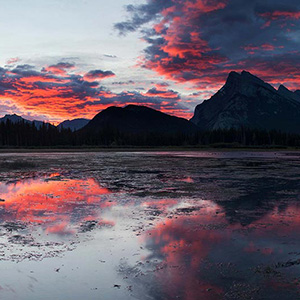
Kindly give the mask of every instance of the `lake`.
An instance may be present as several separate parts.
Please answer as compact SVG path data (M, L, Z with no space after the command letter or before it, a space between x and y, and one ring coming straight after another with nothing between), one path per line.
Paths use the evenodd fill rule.
M196 152L111 152L79 153L32 153L0 154L0 262L1 270L0 299L59 299L63 300L102 299L164 299L168 300L179 299L189 300L196 299L300 299L300 152L200 151Z

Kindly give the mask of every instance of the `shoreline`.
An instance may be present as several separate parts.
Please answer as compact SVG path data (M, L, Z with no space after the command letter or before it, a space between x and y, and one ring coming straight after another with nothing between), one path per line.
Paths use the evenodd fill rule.
M276 147L148 147L117 147L111 148L107 147L83 148L0 148L0 153L13 153L60 153L64 152L69 153L76 152L74 153L93 152L178 152L202 152L209 151L222 152L243 151L260 152L258 151L268 152L277 151L283 152L288 151L299 152L300 148L285 147L281 147Z

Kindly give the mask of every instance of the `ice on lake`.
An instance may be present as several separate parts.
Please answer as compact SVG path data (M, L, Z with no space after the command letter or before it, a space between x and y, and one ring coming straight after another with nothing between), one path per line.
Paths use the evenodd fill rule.
M300 180L300 152L275 152L203 151L199 152L132 152L0 154L0 263L1 267L0 298L5 299L73 299L185 299L300 299Z

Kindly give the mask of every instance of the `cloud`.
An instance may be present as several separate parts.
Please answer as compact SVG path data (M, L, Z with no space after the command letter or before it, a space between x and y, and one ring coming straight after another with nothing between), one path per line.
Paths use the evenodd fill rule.
M261 13L260 16L270 20L287 19L296 19L296 20L300 19L300 11L271 11L273 12L269 12Z
M155 87L159 89L164 89L170 86L170 84L166 82L159 82L155 84Z
M104 54L103 56L109 58L117 58L117 56L115 55Z
M245 50L250 54L255 54L256 51L273 51L277 48L284 48L284 46L277 46L277 47L271 44L266 43L259 46L249 45L248 45L241 47Z
M84 75L84 79L87 80L101 80L107 78L113 77L116 75L111 71L93 70L90 71Z
M61 75L66 74L67 70L74 69L75 67L75 65L70 63L65 62L61 62L54 65L50 65L50 66L44 68L43 71L48 72L55 74Z
M82 117L91 118L101 110L113 105L122 106L129 104L136 104L145 105L173 114L181 116L190 117L190 115L180 101L180 97L178 93L174 91L162 91L154 89L150 90L146 93L141 93L134 91L124 91L120 93L115 93L99 83L99 78L105 78L113 76L111 71L92 70L83 75L74 73L75 65L65 65L60 64L52 65L50 71L47 66L39 70L35 66L26 64L22 65L18 65L12 68L0 68L0 105L3 112L11 113L15 112L23 115L40 116L38 119L48 120L56 122L77 117ZM86 74L90 74L87 79ZM65 72L59 72L60 69Z
M15 58L11 58L7 60L6 64L9 65L14 64L20 61L20 58L16 57Z
M208 89L215 90L223 84L230 70L240 71L246 67L258 75L262 75L264 79L272 77L276 78L276 82L288 82L289 87L299 86L300 69L295 69L295 64L299 56L299 33L298 29L300 25L300 2L289 0L284 1L278 0L257 0L251 1L229 0L148 0L146 4L138 5L130 5L126 7L128 18L123 22L115 24L115 28L122 35L135 31L139 31L147 45L140 66L152 70L170 80L182 83L190 82L198 89L206 92ZM283 66L278 73L268 73L274 69L278 70L277 65Z
M132 80L127 80L129 81L120 81L112 82L112 85L121 85L119 86L128 85L133 85L136 83Z
M145 95L150 96L158 96L164 98L178 99L180 98L178 92L176 92L172 90L160 90L155 87L153 88L152 88L145 93Z

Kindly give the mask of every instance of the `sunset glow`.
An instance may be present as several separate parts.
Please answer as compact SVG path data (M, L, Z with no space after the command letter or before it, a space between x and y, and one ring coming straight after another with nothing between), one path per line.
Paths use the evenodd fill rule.
M203 0L189 1L169 0L165 1L149 0L139 4L132 4L130 0L117 0L113 6L102 8L100 2L93 0L83 4L77 0L72 4L64 1L60 4L65 12L57 14L55 35L49 20L55 8L53 0L40 3L31 0L25 10L15 9L16 20L10 28L4 26L0 31L4 36L14 36L13 40L4 39L5 48L1 50L0 87L0 111L2 115L16 113L28 119L45 120L56 124L62 120L76 118L92 118L100 111L112 105L123 106L130 104L146 105L170 114L187 118L191 117L195 106L208 98L222 86L229 72L246 70L274 85L284 84L292 90L299 89L300 80L299 65L300 58L299 37L300 7L294 0L287 0L284 7L279 0L269 2L261 1L243 3L236 0ZM3 8L8 14L14 10L13 0ZM79 15L90 17L83 19L79 27L75 17ZM26 24L27 16L32 21L31 25ZM70 28L77 30L75 37Z
M2 211L2 216L6 221L29 222L37 223L45 226L48 233L72 233L71 227L78 226L83 221L95 219L101 221L101 216L98 215L99 209L108 207L113 204L102 200L102 195L111 194L108 189L100 187L98 183L93 179L81 180L59 180L59 174L53 174L46 178L35 178L8 184L0 183L0 198L6 201L1 203ZM79 220L77 217L77 224L71 224L72 215L75 214L78 209L82 211Z

